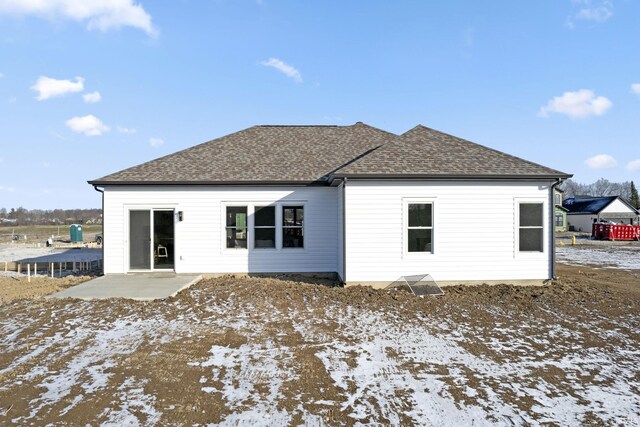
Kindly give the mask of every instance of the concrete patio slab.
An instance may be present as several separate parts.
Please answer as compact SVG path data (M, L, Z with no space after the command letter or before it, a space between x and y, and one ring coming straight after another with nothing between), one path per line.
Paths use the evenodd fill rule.
M95 299L122 298L145 301L168 298L198 282L203 277L199 275L157 274L150 274L110 275L100 277L69 288L51 295L47 298L75 298L87 300Z

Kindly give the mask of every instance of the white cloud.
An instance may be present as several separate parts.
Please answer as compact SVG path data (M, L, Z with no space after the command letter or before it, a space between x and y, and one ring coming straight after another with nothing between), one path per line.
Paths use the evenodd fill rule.
M159 138L155 138L153 137L149 139L149 143L151 147L157 148L163 145L164 144L164 140Z
M69 93L80 92L84 89L84 79L81 77L76 77L74 82L70 80L58 80L44 76L40 76L36 82L31 88L31 89L39 93L36 99L41 100L45 100L54 97L62 96Z
M611 155L605 154L599 154L587 159L583 162L590 167L594 169L599 169L612 168L616 166L617 162Z
M575 13L568 17L567 24L571 29L575 27L574 21L586 21L594 23L598 23L605 22L613 16L613 11L614 7L612 1L608 0L598 0L594 1L590 0L571 0L575 4L580 8Z
M287 76L293 79L297 82L302 82L302 79L300 71L288 64L276 58L269 58L269 60L261 62L261 65L274 68L285 74Z
M79 22L87 22L87 29L92 30L107 31L113 28L128 27L137 28L152 36L158 35L158 31L153 25L151 16L145 11L141 5L136 3L132 0L0 0L0 14L4 13L15 15L32 15L52 20L68 19Z
M640 95L640 83L635 83L631 85L631 88L632 92L638 95Z
M3 78L4 76L4 74L0 72L0 78Z
M82 95L83 99L86 103L96 103L100 101L101 99L101 94L97 91L93 91L95 92L87 93Z
M640 170L640 159L639 159L629 162L626 166L628 170L632 171L636 171Z
M106 132L108 132L110 128L108 126L104 125L102 121L96 117L92 115L88 115L81 117L75 117L66 121L66 125L73 131L78 133L82 133L88 136L99 136Z
M558 96L549 101L546 106L540 108L538 116L547 118L550 113L564 114L572 118L586 118L590 116L599 116L604 114L611 108L613 104L608 98L601 96L595 97L594 91L583 89L573 92L565 92L562 96Z
M123 127L119 125L116 128L119 133L127 134L131 134L136 132L136 129L132 128Z
M13 192L15 191L15 188L11 187L8 187L0 185L0 191Z

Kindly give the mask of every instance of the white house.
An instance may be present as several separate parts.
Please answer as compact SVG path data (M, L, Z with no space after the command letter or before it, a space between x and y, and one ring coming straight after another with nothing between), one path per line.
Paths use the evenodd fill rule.
M567 215L567 221L571 230L586 232L591 232L593 223L604 220L622 224L638 224L640 212L623 199L618 196L596 197L580 196L569 198L563 201L563 206L568 210Z
M103 192L104 228L104 274L124 274L138 271L217 274L224 273L336 273L344 283L384 286L404 275L429 273L437 282L513 282L550 279L554 274L553 218L554 210L553 187L569 175L420 125L400 136L360 123L350 126L257 126L88 182Z

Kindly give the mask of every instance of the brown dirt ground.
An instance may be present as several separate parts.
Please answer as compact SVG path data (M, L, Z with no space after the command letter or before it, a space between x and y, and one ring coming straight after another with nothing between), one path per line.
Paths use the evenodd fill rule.
M222 328L202 331L196 326L177 340L162 343L146 341L108 367L109 382L101 392L87 395L72 410L63 410L83 389L76 385L72 394L59 403L42 409L30 423L78 425L103 423L108 409L117 406L121 386L127 378L144 378L143 392L155 396L155 406L163 412L158 424L180 425L219 422L239 408L229 408L221 393L224 366L218 378L211 378L210 371L194 363L207 361L213 345L236 349L258 337L268 337L275 347L288 347L295 362L295 375L283 382L278 407L292 413L302 405L306 412L320 414L326 425L352 425L356 422L339 405L327 406L316 402L341 393L316 354L315 344L296 331L291 322L265 318L265 313L288 313L292 310L301 313L315 325L317 333L331 337L339 333L341 325L324 315L327 306L362 308L394 316L398 322L414 322L421 317L445 319L472 338L461 344L472 354L500 360L518 357L518 347L496 351L486 345L488 339L509 339L493 329L496 324L515 326L536 317L536 329L531 331L533 349L540 345L532 338L544 336L556 325L583 332L585 338L578 342L571 338L557 337L558 352L574 345L594 349L615 346L615 338L606 341L580 328L597 316L601 327L620 330L616 320L638 315L640 302L640 272L558 265L559 280L542 287L517 287L509 285L447 287L443 297L418 298L403 292L387 292L364 287L339 288L315 284L273 279L224 277L206 280L168 300L147 302L109 300L77 303L77 310L91 310L95 324L108 324L122 318L138 319L153 316L168 320L189 317L201 319L211 315L210 307L222 307L242 313L242 319L260 328L252 334ZM79 312L58 310L69 304L69 300L46 300L40 297L83 280L71 277L67 282L42 278L28 286L11 278L1 278L0 283L0 317L39 317L29 328L20 332L20 338L36 346L55 334L57 325L73 321ZM74 349L63 357L38 356L21 367L0 376L0 384L11 385L0 389L0 425L29 414L42 391L38 384L25 380L24 375L36 366L46 365L49 372L58 372L82 349ZM416 365L408 368L417 375L436 368L457 402L472 403L478 398L467 395L459 384L447 379L447 366L430 367ZM571 394L566 372L549 368L536 373L549 383ZM530 413L535 403L531 397L505 394L501 398L524 413ZM0 370L22 356L18 351L1 351ZM406 406L395 408L401 425L411 425ZM640 344L640 330L632 328L619 332ZM582 421L590 426L603 423L596 415L587 414ZM141 424L155 424L146 412L136 414ZM542 358L554 356L554 348L541 348ZM467 372L467 384L474 385L478 380L473 372ZM304 422L298 413L291 424L296 425ZM218 391L214 393L202 393L203 385ZM379 418L373 422L388 424L390 419ZM265 385L264 396L270 394ZM639 372L633 380L640 381Z
M62 278L52 278L41 275L41 276L32 277L30 283L26 276L18 277L6 276L0 277L0 304L23 299L32 299L48 295L78 284L90 279L90 277L80 276L69 276Z

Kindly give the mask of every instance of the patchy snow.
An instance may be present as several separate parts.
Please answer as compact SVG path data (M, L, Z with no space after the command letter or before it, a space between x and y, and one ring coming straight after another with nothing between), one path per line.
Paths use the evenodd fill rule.
M233 294L225 300L210 299L197 289L190 290L194 303L170 302L155 305L153 310L165 310L172 315L145 311L147 306L134 304L126 314L95 313L93 302L60 303L52 308L0 319L0 350L16 354L0 375L13 378L12 383L4 382L1 391L26 383L35 386L38 395L29 401L27 413L11 418L14 425L41 424L53 412L60 417L78 410L87 400L110 393L112 397L100 415L102 425L154 426L163 424L163 413L175 409L159 398L135 366L147 360L127 358L144 345L155 349L145 356L162 354L162 346L180 344L181 339L228 333L240 337L235 345L211 344L207 355L180 359L183 367L197 370L191 382L202 394L194 393L194 400L207 403L207 399L223 400L228 413L221 415L220 426L301 424L315 427L331 423L324 417L332 411L348 414L355 425L495 425L522 426L548 423L572 426L582 425L590 415L605 424L640 426L637 370L640 349L627 332L637 329L637 317L617 319L615 329L604 329L596 316L577 330L566 326L572 319L557 318L557 324L543 323L535 315L515 324L509 320L508 308L490 307L487 311L494 323L484 326L454 322L449 318L418 313L413 321L404 321L392 312L379 312L347 305L327 304L322 316L292 309L282 311L265 301L258 307L239 304ZM294 406L287 404L286 388L303 375L295 357L302 350L310 352L338 392L310 400L299 396ZM612 344L602 347L587 344L597 338ZM545 375L562 375L562 381L551 382ZM132 369L118 378L113 370ZM279 341L299 336L288 346ZM481 349L469 350L480 342Z
M558 422L562 425L581 425L586 413L594 413L607 422L615 423L625 420L627 425L638 425L638 419L629 417L640 412L640 402L633 390L640 385L632 380L634 366L617 364L608 352L593 349L587 353L553 347L532 357L531 344L522 337L523 330L497 329L506 340L487 341L489 348L497 353L522 349L507 362L498 362L490 358L473 355L463 348L465 331L460 334L432 334L433 324L402 325L383 314L349 308L343 312L328 309L326 318L340 322L344 340L331 343L317 353L335 384L344 391L341 409L349 411L351 417L364 423L368 420L382 418L392 425L404 424L397 414L404 414L416 425L458 426L463 425L519 425L536 424L540 421ZM558 368L577 379L568 384L573 393L558 389L534 373L549 368ZM531 409L538 419L506 402L504 396L514 391L521 398L532 398L535 403ZM577 378L598 372L600 386L582 387ZM312 343L318 338L309 325L298 324L296 330ZM463 403L453 398L454 389L463 391L474 403ZM638 360L640 353L633 342L627 342L632 359ZM555 326L555 333L570 336L577 333ZM563 356L552 353L560 350Z
M608 268L613 268L631 270L640 269L640 246L612 246L608 247L598 246L585 246L578 245L574 246L557 247L556 252L557 260L568 264L577 265L590 265Z
M101 424L102 427L141 426L152 426L157 425L161 417L161 413L155 409L155 397L144 393L144 389L142 387L146 381L137 382L133 377L125 381L121 386L117 395L117 400L120 408L114 410L106 409L102 414L107 416L107 420ZM136 413L141 413L145 416L143 420L140 420Z

